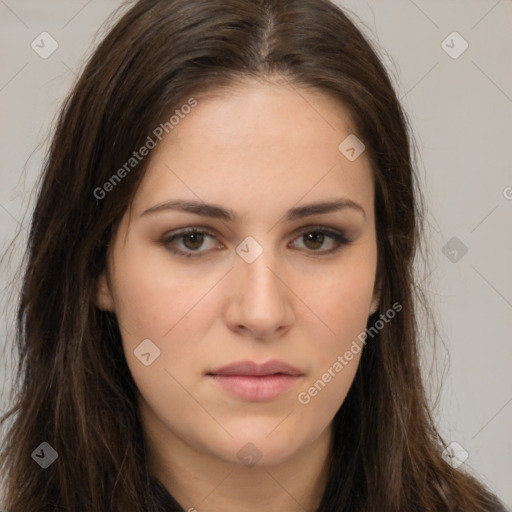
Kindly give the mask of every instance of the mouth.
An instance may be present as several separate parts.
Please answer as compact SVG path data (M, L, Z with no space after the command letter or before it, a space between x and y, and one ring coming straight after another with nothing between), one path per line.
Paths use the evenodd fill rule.
M273 400L292 388L304 375L300 370L286 363L276 360L272 360L261 364L250 361L243 361L230 364L207 373L208 377L225 391L248 401L260 402Z

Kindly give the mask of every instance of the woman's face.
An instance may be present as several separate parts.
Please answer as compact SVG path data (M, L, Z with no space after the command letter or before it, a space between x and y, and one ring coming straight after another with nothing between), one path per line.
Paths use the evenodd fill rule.
M353 380L360 356L358 335L365 330L368 316L376 309L378 299L374 291L377 258L372 171L366 151L359 155L353 138L338 146L355 130L347 109L325 94L280 83L265 84L249 81L233 90L195 97L197 105L175 125L152 152L150 164L131 206L121 222L110 247L108 277L100 277L97 299L98 306L114 311L119 322L126 359L140 394L139 407L145 431L156 447L183 445L197 453L240 464L275 464L289 460L328 436L330 423L343 402ZM178 234L187 229L198 233Z

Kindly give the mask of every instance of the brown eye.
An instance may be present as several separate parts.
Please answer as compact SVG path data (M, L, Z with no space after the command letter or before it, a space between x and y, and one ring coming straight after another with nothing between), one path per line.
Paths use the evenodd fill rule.
M209 232L198 229L191 229L183 231L169 234L163 237L160 242L165 248L180 256L189 257L199 257L210 251L207 249L222 248L220 243L215 244L215 236ZM207 239L211 240L209 244Z
M204 233L200 232L193 232L195 233L190 233L182 236L183 243L186 248L193 250L199 249L204 241Z
M301 236L296 239L295 244L299 241L299 246L295 245L296 248L305 249L309 252L318 253L319 255L331 253L337 251L341 246L350 244L350 241L341 233L325 228L315 228L302 232ZM301 242L302 248L300 245Z
M303 237L305 244L309 249L313 249L315 250L321 248L324 241L324 237L323 233L317 232L309 232L311 233L304 234Z

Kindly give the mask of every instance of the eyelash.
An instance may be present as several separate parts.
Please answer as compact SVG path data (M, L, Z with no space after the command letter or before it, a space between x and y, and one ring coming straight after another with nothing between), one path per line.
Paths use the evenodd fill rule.
M195 234L205 235L210 237L215 238L215 235L206 229L198 228L189 228L164 236L160 242L165 248L180 257L203 257L203 253L208 251L184 251L169 247L170 243L177 239L182 239L188 235ZM335 241L336 247L327 251L315 250L307 250L307 252L316 253L322 255L331 254L338 251L343 246L348 245L352 242L346 238L343 234L323 226L312 226L302 231L294 240L306 234L312 233L325 235Z

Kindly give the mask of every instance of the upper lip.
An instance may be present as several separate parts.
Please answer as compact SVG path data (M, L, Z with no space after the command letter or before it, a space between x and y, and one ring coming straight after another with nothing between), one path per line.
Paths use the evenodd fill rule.
M303 375L301 371L294 367L280 360L271 360L264 363L258 363L251 361L240 361L232 363L209 372L208 375L234 375L257 376L266 376L280 374L295 376Z

